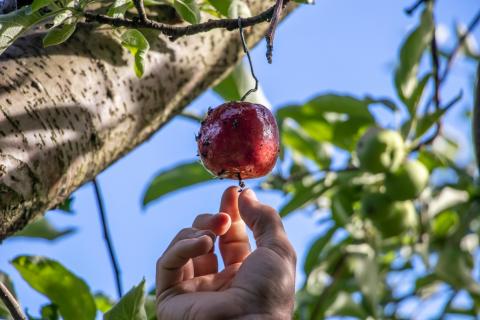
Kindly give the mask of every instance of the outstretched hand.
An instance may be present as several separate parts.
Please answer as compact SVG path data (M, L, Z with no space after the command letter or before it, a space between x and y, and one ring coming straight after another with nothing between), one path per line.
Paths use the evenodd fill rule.
M205 214L197 216L191 228L184 229L178 233L157 263L157 316L159 320L192 319L274 319L278 320L291 319L293 310L296 254L287 237L280 218L274 209L259 202L252 190L247 189L240 193L236 187L230 187L223 193L219 214ZM218 260L213 251L215 239L219 235L219 246L225 269L218 272ZM257 249L252 252L246 230L246 225L252 230L256 241Z

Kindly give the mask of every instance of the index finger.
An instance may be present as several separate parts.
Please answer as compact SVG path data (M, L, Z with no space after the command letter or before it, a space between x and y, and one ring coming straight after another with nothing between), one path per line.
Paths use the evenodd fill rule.
M219 240L219 246L222 257L226 266L241 262L250 254L250 245L248 236L246 232L246 226L240 215L238 204L239 191L237 187L229 187L224 192L221 200L220 211L228 214L231 219L231 225L229 229Z

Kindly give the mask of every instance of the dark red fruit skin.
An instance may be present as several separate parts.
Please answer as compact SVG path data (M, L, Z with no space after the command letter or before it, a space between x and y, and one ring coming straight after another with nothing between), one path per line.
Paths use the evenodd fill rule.
M275 119L271 111L262 105L245 102L228 102L214 109L210 109L206 118L202 123L197 139L199 154L204 166L215 175L220 177L240 180L261 177L269 173L275 165L280 149L278 127Z

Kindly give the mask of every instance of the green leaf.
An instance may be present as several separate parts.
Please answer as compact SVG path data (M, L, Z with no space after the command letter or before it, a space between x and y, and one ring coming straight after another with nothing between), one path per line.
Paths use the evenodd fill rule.
M104 314L104 320L147 320L145 308L145 280L142 280L138 286L134 286L127 294L125 294L117 304L113 306L111 310Z
M114 304L113 300L104 294L102 293L96 293L94 296L95 303L97 310L98 310L103 313L105 313L111 309Z
M136 75L140 78L144 73L145 57L150 47L149 42L141 32L135 29L130 29L122 34L122 45L129 50L135 59L134 68Z
M219 12L223 15L223 16L228 17L228 11L232 0L208 0L209 3Z
M287 201L280 210L279 213L282 218L286 216L295 210L300 208L317 199L321 195L328 189L324 184L324 180L323 179L307 185L301 185L297 187L293 196L289 201Z
M369 249L363 254L351 255L348 260L351 269L357 282L359 285L362 292L367 299L368 303L372 310L376 308L379 300L379 296L383 286L380 278L378 265L375 258L374 251L369 247L365 245L358 245Z
M54 15L56 13L50 13L45 15L41 15L38 11L33 13L29 14L31 9L30 6L25 6L18 10L12 12L8 14L0 15L0 55L19 37L26 31L33 26L38 23Z
M325 247L330 241L337 229L336 227L332 227L324 234L317 239L311 246L305 259L304 268L304 273L308 276L314 268L318 265L320 256L322 252Z
M200 21L201 17L199 8L195 0L173 0L173 6L182 19L192 24L198 24Z
M70 197L66 199L63 202L56 207L56 209L60 210L66 213L74 213L74 211L72 207L74 201L74 197Z
M239 101L248 90L254 88L255 82L246 63L241 61L229 75L216 86L212 89L226 101ZM271 104L265 96L261 87L259 86L258 90L250 94L246 100L253 103L259 103L271 109Z
M54 1L52 0L34 0L30 6L30 11L29 9L28 14L30 14L34 13L43 8L48 6L49 5Z
M330 166L332 154L331 144L319 142L306 135L300 127L295 127L286 123L282 127L281 140L285 146L305 157L306 157L316 162L320 168L327 168Z
M475 280L472 275L472 269L469 265L468 260L472 258L468 254L457 247L451 245L444 248L441 252L435 270L436 273L442 280L447 282L455 288L468 290L466 291L477 296L480 294L480 285Z
M416 130L416 138L423 136L431 127L441 119L448 110L462 99L463 93L461 90L458 95L453 98L446 106L439 109L433 112L429 113L418 119Z
M96 309L94 300L86 283L57 262L48 258L35 256L19 256L12 261L13 265L28 284L34 289L46 296L53 303L58 306L61 315L64 320L91 320L95 319L96 313Z
M304 4L315 4L315 0L294 0L294 2Z
M356 319L367 319L369 318L366 313L362 308L360 304L356 303L353 299L351 294L341 291L335 295L335 300L329 304L328 308L324 314L329 317L331 316L344 317L353 317Z
M41 312L42 320L60 320L60 315L59 310L57 306L53 304L48 304L43 306L42 305Z
M458 215L455 211L451 210L447 210L439 213L435 217L432 222L432 232L435 236L440 238L444 238L450 235L454 232L458 225L460 221L459 220Z
M115 0L111 6L109 8L107 12L107 15L114 18L123 18L127 10L134 7L132 0Z
M192 162L190 163L184 163L172 168L162 171L153 179L144 195L143 204L144 206L151 202L151 201L159 199L167 194L192 185L211 180L213 178L199 162Z
M415 115L418 108L420 102L423 96L424 90L429 81L431 77L431 73L427 73L429 74L424 75L416 86L411 95L407 100L406 103L405 101L408 110L411 116Z
M420 61L425 51L429 46L433 33L433 28L434 24L432 14L432 7L429 3L422 14L420 23L416 29L411 32L403 44L400 51L399 62L395 72L395 86L399 97L407 106L417 85L417 75Z
M13 237L22 237L43 239L52 241L69 234L72 234L77 229L73 228L66 228L62 230L58 230L51 224L47 218L41 218L29 224L23 229L15 234Z
M244 1L240 0L232 0L228 10L228 17L232 18L236 18L240 17L244 18L251 17L251 12L248 6Z
M51 29L50 30L43 39L43 46L46 47L52 46L54 45L58 45L68 40L70 37L74 32L76 28L76 23L72 23L74 24L65 24L60 27L58 27Z
M289 118L297 122L302 129L314 139L321 142L329 142L339 147L350 151L354 149L357 141L364 129L375 123L374 119L367 106L373 101L370 99L360 100L355 97L332 94L327 94L316 97L302 106L289 106L281 108L277 111L278 122L281 128L285 119Z
M146 297L145 303L145 307L147 318L149 320L157 320L156 311L156 300L155 295L149 294Z

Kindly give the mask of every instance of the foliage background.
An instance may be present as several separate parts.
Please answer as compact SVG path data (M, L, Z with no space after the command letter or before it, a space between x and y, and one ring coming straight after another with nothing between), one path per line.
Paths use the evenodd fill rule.
M363 97L366 93L379 97L395 97L392 74L397 61L398 50L407 32L417 24L419 11L411 18L402 11L410 2L396 0L389 1L323 0L312 6L302 6L282 24L277 32L273 66L265 63L263 43L252 51L256 71L267 97L274 109L292 103L301 103L318 94L333 91ZM116 163L99 176L107 207L108 217L117 253L122 267L124 287L128 290L145 276L148 288L153 285L155 261L179 229L189 225L197 214L216 211L221 193L232 182L220 181L191 188L154 203L143 211L141 200L147 184L157 171L195 157L196 149L194 135L199 125L183 118L176 118L150 140ZM58 259L62 264L87 281L93 292L102 291L114 298L115 289L109 261L102 238L91 185L85 185L75 193L74 215L67 215L54 211L47 214L58 228L76 227L77 232L57 242L51 242L11 239L0 246L0 269L12 275L21 303L34 314L47 300L30 288L8 262L19 254L41 255ZM456 63L447 84L442 91L445 101L454 96L462 87L465 99L448 114L445 131L461 145L457 160L463 164L472 160L469 123L464 113L471 108L474 65L460 58ZM298 287L303 283L303 259L312 240L325 232L329 224L318 224L318 215L308 210L301 210L284 219L287 231L299 256L298 273ZM477 0L448 1L439 0L436 6L436 17L439 24L438 39L441 48L451 48L455 40L452 27L455 21L468 22L479 7ZM416 319L435 318L435 313L447 297L439 295L418 310L416 301L407 301L399 310L407 316L414 313ZM191 104L189 110L204 112L209 107L221 103L221 99L209 90ZM260 192L260 199L278 209L286 199L278 192ZM374 112L380 123L392 127L401 119L375 107ZM459 295L458 303L469 304L465 295ZM248 185L254 188L260 181L249 181ZM406 276L407 283L415 278L414 273ZM480 39L480 31L476 30L475 37ZM473 272L478 277L479 269Z

